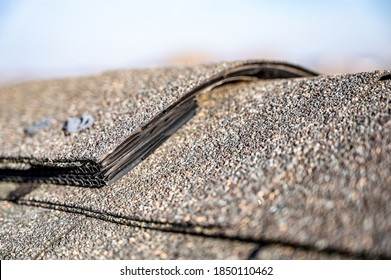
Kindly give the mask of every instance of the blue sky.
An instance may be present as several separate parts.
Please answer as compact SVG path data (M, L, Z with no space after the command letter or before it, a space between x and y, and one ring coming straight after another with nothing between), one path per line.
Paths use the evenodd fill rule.
M184 57L194 57L200 61L255 58L287 60L321 71L360 71L380 68L391 69L391 1L257 1L253 0L231 1L192 1L167 0L163 1L77 0L60 1L46 0L17 1L1 0L0 5L0 81L56 77L94 73L111 69L154 66L170 64Z

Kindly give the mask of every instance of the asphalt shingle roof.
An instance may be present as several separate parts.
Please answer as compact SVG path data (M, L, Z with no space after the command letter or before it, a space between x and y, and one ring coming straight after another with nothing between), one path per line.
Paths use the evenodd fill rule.
M305 76L313 76L312 72L293 65L274 62L257 62L253 61L209 64L190 67L164 68L115 72L84 78L50 81L11 87L0 91L2 98L0 102L1 114L0 129L4 135L0 140L0 162L4 167L0 169L0 177L4 180L19 181L30 180L97 187L113 183L132 168L193 115L196 107L194 96L201 91L221 83L240 79L279 78ZM15 172L16 164L20 165ZM80 130L86 126L85 132Z
M43 258L100 258L91 252L95 249L108 258L155 258L154 252L168 251L157 257L213 258L304 258L391 258L391 213L390 102L391 80L382 78L391 72L384 71L355 74L241 82L223 85L198 95L196 114L143 161L114 184L100 189L42 183L0 183L0 197L32 209L54 209L85 219L71 233L40 253ZM190 244L217 242L215 246L227 246L226 253L211 252L206 255L173 251L156 245L160 237L171 243L179 236L188 236ZM117 249L121 240L128 240L127 231L134 232L135 240L145 240L145 231L151 236L150 251L140 256L132 246L122 255ZM93 241L96 236L108 236L114 232L119 232L112 243ZM2 224L0 239L2 243L10 230ZM31 243L22 239L18 246L32 247ZM7 207L22 207L4 201ZM8 210L3 219L14 214ZM33 220L30 227L38 226Z

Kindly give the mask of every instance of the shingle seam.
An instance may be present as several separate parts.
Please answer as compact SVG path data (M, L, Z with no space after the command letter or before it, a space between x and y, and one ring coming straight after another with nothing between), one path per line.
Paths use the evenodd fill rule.
M180 224L157 222L142 220L130 219L130 218L117 215L105 213L89 209L77 207L72 207L54 203L29 200L14 200L12 202L17 204L56 210L74 214L78 214L89 218L93 218L117 224L141 228L166 232L187 234L191 235L235 241L254 243L258 243L258 248L256 248L248 256L249 259L254 258L259 251L266 246L275 245L288 246L295 249L299 249L311 252L315 252L329 254L337 254L343 257L358 259L391 259L391 255L381 254L375 254L370 252L362 251L354 252L332 246L321 249L318 248L312 244L307 244L284 240L268 238L256 238L236 236L232 236L228 235L223 232L224 229L229 229L229 227L225 228L216 226L205 226L185 224ZM60 240L63 235L62 234L58 240Z
M81 221L78 221L71 227L66 231L55 238L48 244L38 253L34 256L32 258L33 260L37 260L42 258L46 251L51 248L51 247L57 243L64 237L70 233L77 227L81 224Z

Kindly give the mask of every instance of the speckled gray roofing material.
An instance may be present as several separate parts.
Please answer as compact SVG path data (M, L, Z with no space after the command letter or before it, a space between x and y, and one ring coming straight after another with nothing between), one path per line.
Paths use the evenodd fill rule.
M0 206L0 259L34 259L61 236L68 233L80 222L83 217L68 213L33 207L19 206L9 202L1 201Z
M197 259L245 259L258 247L256 243L220 239L176 233L164 232L111 223L79 215L41 208L18 205L2 201L0 205L1 236L0 251L0 259L184 259L188 258Z
M201 91L223 83L243 79L285 78L316 75L312 72L287 63L247 61L243 62L219 63L189 67L165 68L116 72L85 78L44 82L11 87L0 91L0 109L0 128L3 137L0 138L0 179L10 181L24 181L29 180L96 187L113 183L141 161L189 119L193 116L196 107L194 96Z
M248 242L177 233L159 231L108 222L75 214L35 207L17 205L2 201L0 205L0 221L4 225L1 232L0 259L121 259L246 259L250 258L257 259L340 259L346 257L336 254L331 254L280 245L270 245L259 251L259 244L252 242Z
M115 224L130 228L137 227L161 232L180 233L222 240L257 244L258 248L250 258L391 258L391 173L390 104L391 80L386 78L390 73L384 70L366 73L277 80L254 81L223 85L201 94L197 99L198 108L195 115L152 154L113 185L98 189L34 183L0 183L0 197L15 203L64 211L93 220L104 227ZM83 246L77 244L76 240L94 238L83 231L47 251L42 256L65 258L87 258L88 253L70 253L71 246L77 247L77 251L84 251ZM112 256L119 254L115 248L111 248ZM3 225L0 232L4 235Z

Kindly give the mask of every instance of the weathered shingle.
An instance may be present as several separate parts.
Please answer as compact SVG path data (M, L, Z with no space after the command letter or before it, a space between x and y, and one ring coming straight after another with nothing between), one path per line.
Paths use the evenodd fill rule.
M14 200L21 204L57 209L110 222L143 228L185 233L212 238L227 238L244 242L261 244L263 249L252 257L307 258L360 257L391 258L391 177L390 104L391 82L380 78L390 72L376 71L365 73L279 80L252 81L223 85L200 95L197 101L198 107L196 114L153 153L116 183L99 189L42 184L32 188L22 184L1 183L9 190L1 193L3 199Z
M190 259L247 259L257 247L256 243L229 240L152 230L112 223L75 214L34 207L19 205L2 201L0 205L0 219L1 223L0 232L0 259Z
M0 129L3 135L0 139L0 179L10 181L26 181L49 182L96 187L113 183L141 161L193 115L196 107L194 97L198 92L225 82L241 79L250 79L281 78L315 75L312 72L293 65L273 62L250 62L219 63L189 67L167 68L114 72L91 77L43 82L22 85L0 90L0 109Z

